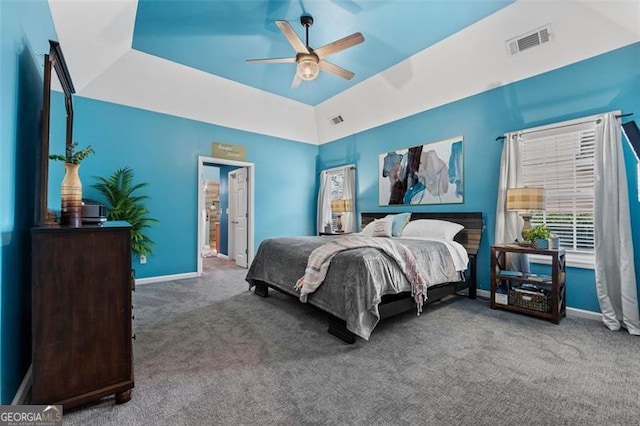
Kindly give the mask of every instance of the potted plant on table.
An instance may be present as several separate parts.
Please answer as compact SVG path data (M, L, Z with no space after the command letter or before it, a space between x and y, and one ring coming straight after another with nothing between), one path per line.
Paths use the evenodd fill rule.
M64 156L59 154L50 154L49 160L63 161L65 166L65 175L61 185L61 213L60 222L62 226L79 227L82 225L82 184L78 172L81 162L91 154L95 153L91 145L81 150L76 150L79 143L75 142L66 146L66 151Z
M549 245L548 240L551 234L549 229L544 225L540 225L524 230L523 231L523 236L525 240L531 242L534 248L541 249L548 249Z

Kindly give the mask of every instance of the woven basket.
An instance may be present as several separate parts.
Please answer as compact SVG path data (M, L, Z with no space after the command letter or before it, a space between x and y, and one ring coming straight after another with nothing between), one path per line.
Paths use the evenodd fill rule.
M509 290L508 301L509 305L521 307L522 308L540 312L551 312L551 295L549 294L530 292L517 291L516 289Z

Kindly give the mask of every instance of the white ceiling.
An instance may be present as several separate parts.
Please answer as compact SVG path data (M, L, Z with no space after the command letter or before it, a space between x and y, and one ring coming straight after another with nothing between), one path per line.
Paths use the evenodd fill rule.
M317 105L312 106L132 49L137 0L102 1L98 0L49 0L57 34L73 79L77 95L311 144L321 144L494 88L545 72L640 41L640 1L518 1ZM551 24L552 42L512 56L508 54L505 41L547 24ZM340 113L346 120L334 127L328 118Z

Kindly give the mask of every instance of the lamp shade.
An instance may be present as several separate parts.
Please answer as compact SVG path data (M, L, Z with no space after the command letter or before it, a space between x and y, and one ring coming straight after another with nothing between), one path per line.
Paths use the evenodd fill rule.
M524 188L513 188L507 189L507 209L509 210L528 211L545 210L545 188L522 187Z
M351 211L351 200L349 199L340 199L338 200L333 200L331 203L331 209L333 212L342 213Z

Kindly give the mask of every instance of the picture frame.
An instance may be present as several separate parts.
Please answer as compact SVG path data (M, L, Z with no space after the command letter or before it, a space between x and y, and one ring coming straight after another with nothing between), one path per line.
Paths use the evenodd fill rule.
M451 138L379 154L378 183L379 205L384 206L395 205L460 204L464 202L464 139L462 135Z

